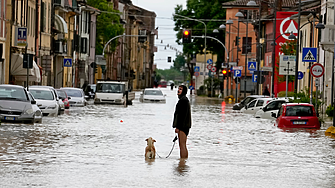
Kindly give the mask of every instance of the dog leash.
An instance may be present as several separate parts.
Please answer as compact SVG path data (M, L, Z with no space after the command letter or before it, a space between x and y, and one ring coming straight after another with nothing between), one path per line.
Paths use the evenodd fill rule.
M176 142L174 142L178 139L177 134L173 140L174 143L172 147L170 152L167 157L164 158L168 158L171 154L174 148ZM156 153L159 158L162 158L157 152Z

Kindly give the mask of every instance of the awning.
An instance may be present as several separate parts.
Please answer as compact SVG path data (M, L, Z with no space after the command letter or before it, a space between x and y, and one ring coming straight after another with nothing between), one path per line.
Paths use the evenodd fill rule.
M56 14L55 17L55 29L56 29L61 32L64 33L68 33L68 29L67 24L64 19L60 16Z
M27 77L27 69L23 68L23 54L12 54L11 59L11 73L14 77L15 75L15 80L20 81L26 81ZM40 70L38 66L34 60L33 62L33 68L28 70L29 76L29 81L39 82L41 81Z

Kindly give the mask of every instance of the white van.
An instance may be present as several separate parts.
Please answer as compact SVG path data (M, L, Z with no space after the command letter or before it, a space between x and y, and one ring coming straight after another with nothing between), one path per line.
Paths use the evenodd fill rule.
M94 104L117 104L121 105L132 104L132 100L136 99L135 98L135 93L133 92L129 92L128 82L126 81L97 81L96 87L96 91L94 100ZM127 99L127 95L128 97L128 102Z

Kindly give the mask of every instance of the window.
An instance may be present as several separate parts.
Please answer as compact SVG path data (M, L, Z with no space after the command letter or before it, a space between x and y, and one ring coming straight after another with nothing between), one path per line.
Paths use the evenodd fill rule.
M87 38L81 38L81 53L87 53Z
M248 37L248 41L246 41L246 37L243 37L243 43L242 50L242 54L246 54L250 52L251 52L252 37Z
M266 52L272 52L273 46L271 44L273 40L273 33L269 33L271 34L266 34Z
M286 109L286 116L313 116L313 111L311 106L287 106Z
M256 106L263 106L264 102L264 100L258 100L258 102Z
M248 108L254 107L256 102L258 101L256 100L254 100L251 102L250 103L248 106Z

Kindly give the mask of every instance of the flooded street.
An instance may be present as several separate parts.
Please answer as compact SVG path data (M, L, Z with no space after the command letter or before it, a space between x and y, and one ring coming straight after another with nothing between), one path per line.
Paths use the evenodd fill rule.
M324 135L325 127L318 130L296 130L286 131L273 126L273 121L253 118L252 116L232 110L232 104L226 104L220 100L189 96L191 102L193 126L190 131L188 142L189 158L185 161L179 159L179 149L177 143L169 158L165 158L169 153L173 145L172 141L175 135L172 125L173 113L177 99L176 90L162 89L166 95L166 104L139 103L138 99L140 92L136 93L136 99L131 106L91 105L81 108L71 108L59 117L45 117L42 124L24 125L2 124L0 128L0 187L134 187L267 187L303 187L332 188L335 184L335 140ZM149 161L144 159L145 141L147 137L152 137L157 141L155 145L157 153L163 158L158 158Z

